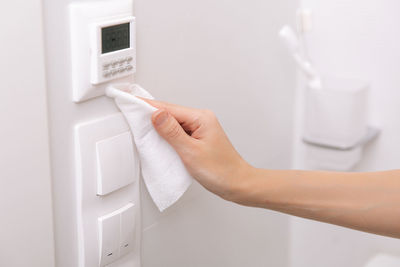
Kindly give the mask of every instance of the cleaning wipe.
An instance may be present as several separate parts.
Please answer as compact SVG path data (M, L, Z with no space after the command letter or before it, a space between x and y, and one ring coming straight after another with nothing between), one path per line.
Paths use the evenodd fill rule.
M157 132L153 126L151 119L152 115L157 109L136 96L150 99L154 99L148 92L138 85L135 84L131 85L121 84L123 85L114 85L107 88L107 95L114 98L117 105L124 115L130 127L140 158L142 174L148 191L154 202L161 212L172 205L181 197L191 184L193 179L186 169L180 158L176 152Z

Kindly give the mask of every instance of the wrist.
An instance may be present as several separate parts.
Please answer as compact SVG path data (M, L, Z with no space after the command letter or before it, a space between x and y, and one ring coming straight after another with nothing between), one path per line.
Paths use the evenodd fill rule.
M259 169L255 168L246 162L240 167L240 170L238 171L235 183L232 188L231 193L231 199L228 199L231 201L241 205L251 206L252 201L252 197L254 190L257 186L257 180Z

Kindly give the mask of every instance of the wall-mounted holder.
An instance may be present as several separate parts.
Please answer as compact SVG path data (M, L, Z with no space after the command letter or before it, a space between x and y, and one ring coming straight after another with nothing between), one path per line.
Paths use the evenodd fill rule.
M333 147L346 148L354 146L364 137L367 128L368 98L369 84L359 80L328 77L322 78L322 87L314 87L310 85L306 88L305 94L304 127L304 138L315 143L324 144Z
M378 128L369 126L367 131L363 138L353 146L345 147L337 147L312 141L305 138L303 138L303 141L306 145L306 152L307 164L314 169L319 169L341 171L348 171L354 168L357 163L361 160L364 147L370 143L379 136L380 132Z
M306 144L306 158L308 163L311 163L312 168L344 171L352 169L361 159L364 146L375 138L379 133L379 129L372 127L368 127L368 96L369 86L367 82L353 79L347 79L331 77L323 77L321 86L316 87L311 84L306 87L305 95L304 126L303 139Z

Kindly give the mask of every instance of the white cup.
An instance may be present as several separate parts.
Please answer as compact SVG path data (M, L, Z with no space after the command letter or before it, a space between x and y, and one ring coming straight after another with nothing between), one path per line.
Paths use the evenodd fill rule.
M348 149L357 145L366 134L367 130L367 113L368 91L369 85L365 82L349 79L343 79L328 77L322 80L322 88L315 88L308 86L306 89L304 126L304 139L308 142L343 149Z

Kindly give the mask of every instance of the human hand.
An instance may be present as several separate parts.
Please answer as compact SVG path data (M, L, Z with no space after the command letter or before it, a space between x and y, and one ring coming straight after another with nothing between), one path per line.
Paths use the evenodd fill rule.
M143 99L147 102L158 109L152 116L152 121L154 126L157 131L176 151L181 158L188 171L200 184L210 191L229 201L240 202L242 188L248 179L253 168L239 155L230 142L213 112L206 110L195 109L153 100Z

